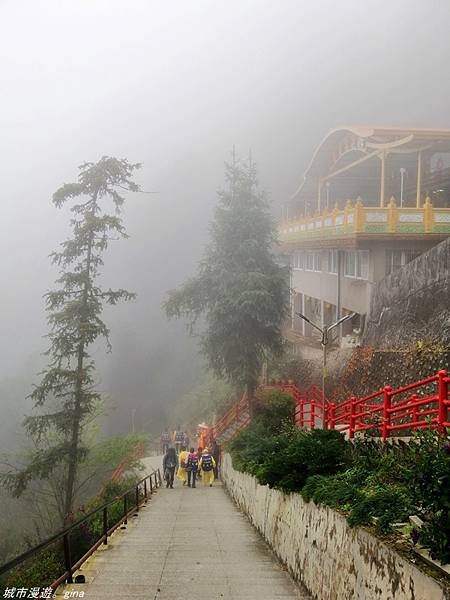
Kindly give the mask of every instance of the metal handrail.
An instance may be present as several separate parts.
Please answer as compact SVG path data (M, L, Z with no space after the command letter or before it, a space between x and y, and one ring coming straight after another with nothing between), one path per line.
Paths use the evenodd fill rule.
M5 574L57 541L62 539L64 546L64 559L66 571L55 581L49 586L55 589L64 581L68 583L73 583L72 575L101 544L107 544L108 537L123 523L127 524L127 518L132 511L139 511L139 507L147 502L150 492L150 497L157 488L161 486L162 479L159 467L121 494L93 510L74 523L1 566L0 567L0 575ZM72 564L70 550L70 539L69 535L72 530L85 522L100 511L103 511L103 534L87 552L76 563ZM107 528L108 516L108 507L122 499L124 503L124 512L121 518L109 529ZM131 492L135 493L136 503L128 509L128 496ZM144 489L144 496L141 502L139 498L139 488L143 483ZM147 480L149 484L148 490Z

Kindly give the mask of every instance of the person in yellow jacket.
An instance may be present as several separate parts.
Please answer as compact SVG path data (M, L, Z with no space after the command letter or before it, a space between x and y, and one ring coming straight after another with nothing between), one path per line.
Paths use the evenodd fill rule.
M179 465L178 469L177 474L178 479L183 482L183 485L186 485L187 481L187 470L186 470L188 455L189 457L189 452L187 451L186 446L182 446L178 457L179 461Z
M214 469L216 465L215 461L213 457L210 453L208 448L204 448L199 464L202 474L202 480L204 486L209 485L211 488L214 481Z

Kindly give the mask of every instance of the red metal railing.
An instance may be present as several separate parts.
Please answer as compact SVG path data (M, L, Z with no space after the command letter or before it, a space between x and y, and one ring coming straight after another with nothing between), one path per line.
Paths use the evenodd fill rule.
M247 427L251 420L249 400L246 393L244 393L241 399L232 406L215 424L211 429L209 437L216 440L219 439L231 430L229 437L231 437L243 428Z
M449 390L450 378L444 369L434 375L420 381L395 389L388 386L362 398L351 397L338 404L323 399L321 389L314 385L303 392L291 382L278 381L258 388L258 392L274 389L281 390L293 396L295 400L295 422L298 427L310 429L321 427L347 432L349 438L353 438L355 433L376 430L383 439L406 430L413 430L421 428L436 428L442 431L450 425L450 409ZM250 423L249 401L245 396L227 411L212 429L212 436L216 439L231 430L230 438ZM241 418L244 411L246 418Z

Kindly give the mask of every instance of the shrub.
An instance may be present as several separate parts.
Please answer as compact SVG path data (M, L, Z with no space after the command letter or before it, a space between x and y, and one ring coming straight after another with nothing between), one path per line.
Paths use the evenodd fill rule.
M324 431L320 430L306 431L296 429L284 435L288 443L281 445L277 453L270 455L258 469L256 474L261 484L267 484L271 487L276 487L288 492L300 491L309 476L314 474L325 475L332 475L344 469L349 463L348 445L342 435L336 431Z
M365 479L367 472L357 467L355 467L342 473L332 476L327 476L315 475L308 478L301 492L303 498L307 501L313 500L314 502L325 504L331 507L346 510L350 510L352 503L356 500L360 498L361 494L359 490L360 485Z
M263 427L271 434L278 434L289 429L292 425L294 420L295 402L293 397L281 391L276 390L267 392L263 395L259 404L259 413L257 418Z
M372 522L372 516L377 518L376 526L379 531L385 533L390 529L393 522L406 520L413 510L413 504L410 491L406 488L401 486L390 484L376 486L372 488L369 486L360 490L353 502L348 521L351 526L368 524Z

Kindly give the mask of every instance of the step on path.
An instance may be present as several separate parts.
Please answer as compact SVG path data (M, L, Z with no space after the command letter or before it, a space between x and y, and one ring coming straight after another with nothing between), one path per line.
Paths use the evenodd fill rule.
M204 488L200 481L196 489L185 488L178 482L173 490L161 488L148 504L139 512L139 516L130 519L126 530L119 530L111 537L107 546L102 546L82 567L78 573L84 573L87 584L68 584L58 590L58 596L75 591L83 591L85 600L230 600L310 600L310 596L298 588L289 575L281 566L261 537L226 494L220 482L216 482L212 488ZM143 459L148 472L161 464L159 458Z

